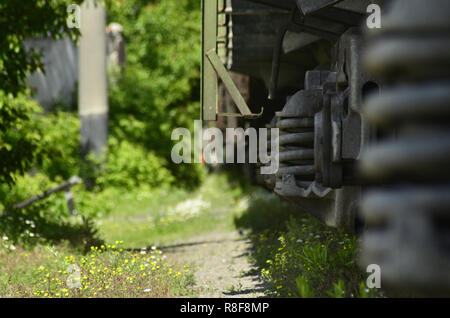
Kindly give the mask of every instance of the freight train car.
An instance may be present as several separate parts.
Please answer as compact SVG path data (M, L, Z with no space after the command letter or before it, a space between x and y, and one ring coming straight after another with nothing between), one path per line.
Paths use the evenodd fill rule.
M438 0L203 0L202 117L204 121L213 121L226 116L238 117L253 127L271 127L279 129L279 169L275 175L259 175L258 179L282 198L297 203L300 210L308 212L330 226L363 231L361 264L379 264L383 281L389 286L413 290L425 295L448 295L450 290L450 62L450 0ZM218 83L226 88L235 107L235 115L218 111ZM248 75L248 98L244 100L228 71Z

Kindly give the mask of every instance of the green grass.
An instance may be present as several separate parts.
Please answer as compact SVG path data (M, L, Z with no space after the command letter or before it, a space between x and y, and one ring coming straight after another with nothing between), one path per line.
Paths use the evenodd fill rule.
M0 297L45 297L59 298L66 297L106 297L110 298L137 297L163 297L192 296L193 274L192 269L189 265L175 264L168 264L159 250L153 249L138 252L124 250L121 246L121 241L114 244L94 248L87 254L74 253L72 249L62 246L53 247L47 246L37 246L28 251L19 248L12 251L0 245Z
M240 198L242 191L239 186L230 184L224 175L210 175L199 189L192 192L184 190L174 190L170 191L158 190L151 192L138 192L131 194L120 203L105 217L98 219L97 224L101 237L108 242L123 240L126 247L135 248L153 245L160 246L201 233L213 231L226 231L234 229L233 217L243 209L239 207Z
M188 264L177 264L173 257L168 263L156 248L207 232L241 230L247 234L251 242L250 256L258 274L269 284L267 295L273 297L374 297L383 295L365 287L366 274L358 266L358 240L353 234L327 227L301 211L297 206L289 204L262 189L240 184L223 174L212 174L207 177L202 185L194 191L182 190L136 190L113 199L116 204L111 212L96 219L95 229L99 239L79 242L97 241L97 249L87 250L73 247L75 240L67 240L53 246L39 245L31 249L16 248L7 240L0 240L0 297L162 297L195 296L192 267ZM71 274L66 269L75 263L80 269L82 288L67 288L67 280ZM240 286L232 286L228 288L235 290Z
M86 232L89 236L89 241L80 237L77 241L83 246L73 247L74 240L69 238L54 245L37 244L32 247L24 248L13 244L6 236L0 237L0 297L162 297L195 296L192 264L179 264L176 259L170 258L170 264L155 246L211 231L228 231L234 228L233 218L245 208L240 199L242 192L241 187L229 183L225 175L212 175L207 178L202 186L195 191L177 190L166 192L159 190L150 192L140 189L114 199L117 204L110 213L101 217L96 220L95 229ZM74 288L68 287L68 280L75 273L69 269L71 265L79 269L81 286ZM88 251L84 248L87 242L97 242ZM91 238L93 230L96 236L95 241Z
M370 290L365 287L366 275L357 264L358 254L358 242L355 236L342 230L333 229L325 226L311 216L302 212L297 206L281 201L273 195L259 189L254 192L247 211L240 216L235 218L235 223L238 228L250 230L249 237L252 243L251 257L263 277L271 287L267 294L274 297L331 297L335 298L348 297L372 297L381 296L377 290Z

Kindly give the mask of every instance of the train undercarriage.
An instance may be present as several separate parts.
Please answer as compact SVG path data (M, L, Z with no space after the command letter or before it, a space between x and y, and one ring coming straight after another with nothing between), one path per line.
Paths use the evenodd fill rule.
M414 290L421 295L450 295L450 85L450 2L446 0L370 0L204 0L202 115L204 121L216 121L224 127L241 125L279 129L279 169L275 175L253 175L256 180L282 198L296 203L300 209L314 215L327 225L361 232L361 265L376 264L381 268L382 279L390 288ZM215 53L227 71L244 75L227 75L214 64L211 57ZM379 25L372 28L369 20L380 7ZM229 79L241 83L241 95L230 89Z

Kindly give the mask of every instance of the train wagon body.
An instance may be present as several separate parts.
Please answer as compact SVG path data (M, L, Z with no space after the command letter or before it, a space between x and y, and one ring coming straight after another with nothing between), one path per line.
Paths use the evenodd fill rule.
M448 295L450 291L450 155L450 19L450 1L441 0L203 0L202 101L202 117L204 121L218 121L227 124L227 117L245 126L278 128L279 170L273 175L259 175L255 166L255 179L282 198L296 203L300 210L314 215L327 225L361 232L361 264L379 264L384 282L396 288L408 288L425 294ZM238 89L235 72L247 77L245 89Z

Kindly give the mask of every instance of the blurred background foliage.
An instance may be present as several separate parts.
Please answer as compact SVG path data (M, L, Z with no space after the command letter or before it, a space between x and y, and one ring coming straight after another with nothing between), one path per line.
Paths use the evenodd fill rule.
M171 133L174 128L179 127L193 128L193 120L200 118L199 96L200 90L201 14L200 1L196 0L159 1L127 0L112 0L108 7L108 19L122 25L127 43L127 62L126 71L115 85L110 85L110 131L117 139L137 143L165 158L174 177L178 183L189 186L198 185L202 175L198 165L176 165L171 162L170 153L172 148Z
M101 162L102 169L87 170L85 162L81 158L79 147L80 138L79 133L80 125L77 112L59 104L49 111L45 111L35 102L25 84L26 76L39 69L45 71L39 52L25 51L24 40L28 38L43 37L61 38L68 35L76 41L79 31L66 29L66 5L83 1L54 0L50 1L30 0L25 1L7 0L0 3L0 147L0 211L12 212L0 218L0 234L7 235L12 242L28 245L44 240L55 240L61 232L70 232L67 228L72 221L62 193L50 197L20 211L13 211L12 206L57 185L73 175L86 176L86 171L94 172L97 182L95 187L88 190L82 184L73 188L77 209L83 218L84 226L72 224L77 230L72 236L94 234L89 220L97 216L106 214L124 192L137 192L141 189L181 187L190 189L199 185L205 174L202 165L176 165L171 162L170 154L173 143L170 138L172 130L177 127L193 128L193 121L199 118L200 39L201 21L200 1L194 0L106 0L108 23L115 22L122 24L127 42L126 71L121 73L109 86L109 124L110 132L107 158Z
M29 74L38 70L46 71L41 61L41 53L33 49L26 50L24 40L37 37L58 39L69 35L75 40L79 34L77 29L67 29L66 20L67 15L66 9L69 4L78 4L83 0L53 0L49 1L31 0L1 0L0 5L0 136L0 154L2 159L0 165L0 182L12 183L14 179L14 173L23 173L32 166L33 152L36 148L37 134L24 130L24 126L32 113L36 112L36 107L25 100L25 96L28 95L25 80Z

